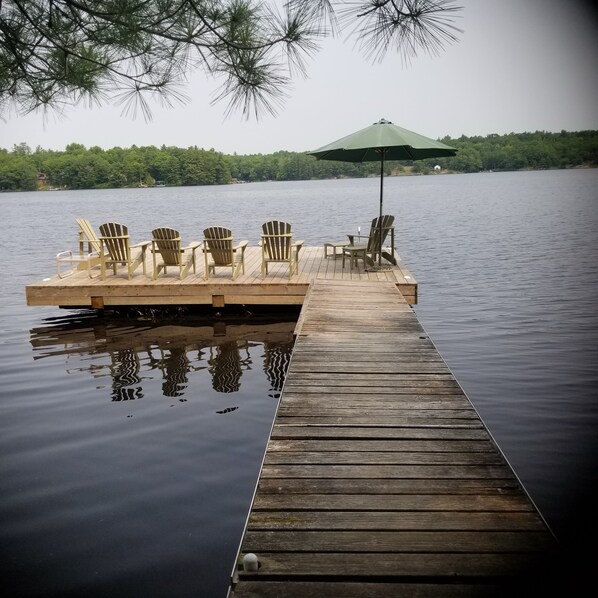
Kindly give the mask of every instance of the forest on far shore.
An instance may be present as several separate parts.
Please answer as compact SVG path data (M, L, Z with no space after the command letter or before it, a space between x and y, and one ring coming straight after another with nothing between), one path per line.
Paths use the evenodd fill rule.
M38 146L34 151L25 143L20 143L11 150L0 149L0 191L24 191L66 189L99 189L133 187L212 185L249 182L369 177L379 175L379 162L353 163L318 160L301 152L279 151L273 154L229 155L195 146L187 148L152 146L104 149L71 143L63 151L45 150ZM389 176L406 174L455 173L598 167L598 131L588 131L551 133L538 131L526 133L495 134L474 137L444 138L440 141L458 149L456 157L421 160L413 162L385 162L385 174Z

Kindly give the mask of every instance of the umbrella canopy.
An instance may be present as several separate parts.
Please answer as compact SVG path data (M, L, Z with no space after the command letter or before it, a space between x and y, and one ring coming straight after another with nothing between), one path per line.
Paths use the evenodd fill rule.
M400 127L385 119L381 120L367 127L334 142L308 153L319 159L353 162L380 161L382 157L386 160L415 160L456 155L456 150L445 144Z
M369 126L318 149L306 153L314 156L319 160L327 160L353 162L380 161L381 165L380 176L380 223L383 215L383 194L384 160L417 160L429 158L455 156L457 150L447 145L398 126L385 119L381 120ZM380 247L379 260L380 266L382 246Z

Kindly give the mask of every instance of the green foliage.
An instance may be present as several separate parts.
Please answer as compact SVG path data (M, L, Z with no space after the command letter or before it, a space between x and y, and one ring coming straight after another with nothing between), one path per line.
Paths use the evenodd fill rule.
M366 55L379 58L392 47L408 57L422 50L434 55L446 44L457 40L453 17L462 10L450 0L406 0L398 2L332 2L326 0L141 0L0 0L0 114L12 107L24 114L41 107L59 108L82 101L123 103L124 111L135 114L139 109L148 119L152 116L146 97L154 97L168 104L187 101L180 89L192 72L199 70L222 81L217 100L228 100L228 110L239 109L246 115L274 110L282 101L293 76L306 73L306 59L311 57L326 36L346 30L356 37ZM190 180L200 175L191 171ZM336 19L335 10L343 17Z
M36 190L37 186L37 170L34 163L29 156L14 153L0 152L0 191L15 191L19 190L26 191Z
M538 131L533 133L512 133L505 135L492 134L485 137L470 137L462 136L456 140L446 137L442 141L456 148L458 152L456 157L424 161L431 166L436 163L442 167L456 172L500 171L561 168L581 166L598 167L598 131L588 131L551 133Z
M32 151L26 143L20 143L11 150L0 150L0 190L13 191L52 187L82 189L151 186L158 181L169 186L216 185L238 182L247 182L369 177L379 175L380 164L376 162L358 163L327 161L319 161L305 153L281 151L268 155L261 154L228 156L213 150L204 150L196 146L185 149L174 147L139 147L102 149L96 146L89 149L79 143L70 143L63 152L38 149ZM444 171L465 173L485 171L584 167L598 167L598 131L564 132L556 133L539 132L452 139L447 137L441 141L458 149L456 157L425 160L412 163L385 162L385 172L388 176L406 174L433 174L438 166Z

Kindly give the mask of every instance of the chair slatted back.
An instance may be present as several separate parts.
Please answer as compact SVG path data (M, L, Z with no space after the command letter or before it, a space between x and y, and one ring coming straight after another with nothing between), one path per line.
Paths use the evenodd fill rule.
M366 252L368 253L378 253L383 245L393 225L395 217L391 215L384 215L381 217L377 217L372 220Z
M280 221L270 221L262 224L262 239L263 247L269 259L285 261L290 259L292 241L291 224Z
M181 259L182 253L180 232L175 229L167 227L160 227L152 230L153 241L154 249L161 254L163 262L166 266L177 266L181 265Z
M207 228L203 231L205 240L211 255L213 261L216 266L230 266L234 262L233 239L231 230L228 228L217 226Z
M102 241L103 241L110 257L111 261L125 264L129 263L130 257L130 238L127 225L111 222L102 224L99 228Z
M87 253L91 253L93 251L100 253L102 248L102 244L89 220L81 218L77 218L76 221L80 229L79 234L79 248L80 254L84 254L84 245L86 242L88 246Z

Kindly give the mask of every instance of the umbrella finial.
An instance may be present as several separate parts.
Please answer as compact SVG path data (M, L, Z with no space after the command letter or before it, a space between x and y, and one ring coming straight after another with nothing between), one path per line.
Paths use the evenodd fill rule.
M373 124L392 124L392 122L387 120L388 119L382 118L376 123Z

